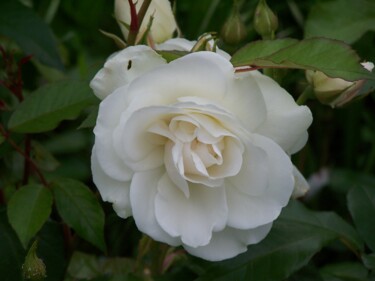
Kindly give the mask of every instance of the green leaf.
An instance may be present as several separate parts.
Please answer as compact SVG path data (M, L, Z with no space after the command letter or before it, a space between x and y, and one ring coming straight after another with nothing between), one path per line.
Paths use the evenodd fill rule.
M157 50L159 51L155 51L164 58L168 63L172 61L182 57L190 53L191 52L186 51L170 50Z
M372 251L375 251L375 192L375 186L357 186L352 188L347 197L348 201L348 207L359 233Z
M375 253L374 253L367 255L363 255L362 257L362 261L363 263L366 267L367 268L374 271L375 269Z
M8 206L8 215L9 221L13 228L16 232L25 249L26 248L30 240L42 227L48 218L51 212L52 202L52 195L48 189L40 185L27 185L18 190L12 197Z
M335 213L331 212L313 212L309 211L300 204L292 200L287 208L283 211L283 217L295 221L293 222L309 225L315 228L335 234L335 236L343 241L346 245L350 245L351 248L355 249L360 252L364 252L364 245L362 240L354 228L339 216Z
M333 0L335 1L321 2L317 2L311 9L306 22L305 29L305 37L321 36L346 41L348 44L353 43L361 37L365 33L370 30L375 31L375 2L371 0Z
M320 271L325 281L336 281L340 280L345 281L360 281L367 280L368 271L361 263L353 262L344 262L342 263L330 264L322 268Z
M59 281L64 279L67 263L65 255L66 255L66 250L64 246L63 228L61 224L52 221L48 221L41 230L38 235L38 256L42 259L46 266L47 276L44 281Z
M27 133L35 133L48 131L54 129L62 120L73 119L77 117L82 110L88 106L97 102L97 100L89 87L87 82L72 80L68 80L50 84L38 89L24 100L17 108L11 117L8 125L10 129L16 132Z
M58 212L65 222L76 231L78 235L104 251L105 250L104 231L104 213L99 203L94 195L87 186L78 181L70 179L58 179L53 183L52 188Z
M56 43L52 32L46 24L29 8L23 5L19 1L9 0L2 0L0 3L0 34L9 37L15 41L27 55L33 55L43 63L50 66L61 69L63 68Z
M337 168L332 170L330 177L330 185L332 189L336 192L343 193L347 194L354 186L359 185L375 185L375 177L373 174L362 172L355 171L347 169L341 169Z
M133 269L134 265L134 261L130 259L126 258L121 258L113 257L109 258L99 257L76 251L73 255L70 261L68 268L68 274L72 277L76 279L91 279L105 275L112 275L125 274L130 273Z
M88 116L86 118L81 124L78 128L79 129L89 128L93 128L96 124L97 116L98 116L99 106L96 106L96 107L92 109Z
M16 234L10 225L9 225L5 209L0 209L0 271L1 281L22 281L23 279L21 273L21 267L23 263L25 255L26 254Z
M337 237L336 233L326 226L327 220L326 213L313 212L308 210L296 202L290 202L289 206L285 208L281 216L275 223L269 235L260 243L249 247L247 252L230 260L216 263L201 277L196 280L200 281L211 280L255 280L270 281L283 280L302 267L307 264L314 254L318 252L323 246Z
M375 75L363 68L360 63L360 59L356 53L349 46L342 42L334 40L322 38L312 38L297 42L293 44L293 40L287 39L257 41L246 45L233 55L231 61L234 66L270 67L275 67L317 70L321 71L331 77L338 77L350 81L354 81L362 79L375 79Z
M54 171L60 164L57 160L43 145L38 142L34 141L32 141L32 158L38 167L43 170L48 171Z

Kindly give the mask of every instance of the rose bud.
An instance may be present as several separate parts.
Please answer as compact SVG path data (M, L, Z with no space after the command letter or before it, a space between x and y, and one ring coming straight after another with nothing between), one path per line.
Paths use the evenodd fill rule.
M232 11L229 17L225 23L224 24L221 31L221 35L224 42L233 45L235 45L241 42L246 38L247 34L246 27L241 19L237 2L235 0L234 5Z
M257 7L255 11L254 20L254 27L257 33L261 35L263 39L272 39L274 38L274 34L278 27L278 19L277 17L269 7L266 2L265 0L260 0Z
M329 105L334 108L335 107L340 107L357 98L365 95L360 95L360 91L366 80L351 81L347 81L340 78L332 78L319 71L307 70L306 73L306 78L313 88L316 97L322 104ZM374 64L370 62L362 63L364 68L371 72L374 66Z
M170 2L167 0L153 0L150 4L140 27L138 36L137 37L137 41L141 40L143 36L144 32L146 32L151 16L153 19L149 34L152 38L155 43L160 43L165 41L171 38L174 32L177 28L177 26L173 13ZM115 0L115 14L116 18L120 23L120 27L122 31L124 38L127 39L128 37L129 31L126 25L130 25L131 21L130 7L128 0ZM136 1L132 0L135 5L137 12L138 13L144 1L140 0Z

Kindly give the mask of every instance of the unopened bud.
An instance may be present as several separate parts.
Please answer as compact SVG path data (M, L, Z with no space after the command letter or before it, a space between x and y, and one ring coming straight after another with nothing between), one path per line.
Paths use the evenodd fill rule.
M234 5L231 13L229 17L224 24L221 31L221 35L224 42L233 45L235 45L239 43L245 39L247 35L246 27L241 19L237 2L235 1L234 0Z
M278 19L277 17L269 7L266 2L265 0L260 0L257 7L256 8L254 18L254 27L258 34L262 36L263 39L273 39L275 31L277 30L278 26Z
M361 90L366 80L358 80L353 82L344 80L340 78L331 78L319 71L306 70L306 78L313 88L316 97L322 104L329 105L332 107L339 107L344 105L356 99L366 95L360 95ZM362 63L363 67L369 71L370 71L374 68L374 64L370 62L365 62L367 63Z
M37 240L35 240L28 252L23 265L22 264L22 269L24 278L33 281L41 281L45 279L46 277L46 267L43 261L39 258L38 257L36 253L37 247Z

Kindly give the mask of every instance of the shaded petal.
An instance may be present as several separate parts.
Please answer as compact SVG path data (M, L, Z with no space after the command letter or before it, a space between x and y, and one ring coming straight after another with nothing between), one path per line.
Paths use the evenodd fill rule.
M190 52L191 50L197 42L198 41L189 41L183 38L173 38L168 40L161 44L157 44L156 47L157 50L171 50L186 51ZM218 48L216 48L216 53L220 55L224 58L230 61L231 57L228 53L227 53L223 51ZM212 48L214 41L215 40L211 40L208 42Z
M99 191L103 201L105 201L113 203L113 207L119 217L126 218L132 215L132 212L130 200L130 181L118 181L109 177L102 169L99 164L97 160L96 153L96 149L94 145L91 158L91 168L94 182Z
M157 44L156 47L157 50L166 50L166 51L170 50L187 51L191 51L191 50L194 46L196 42L197 41L190 41L186 39L182 38L172 38L160 44Z
M204 186L195 184L190 184L190 197L186 198L181 190L177 188L166 173L158 183L158 193L155 200L156 214L156 218L162 228L173 237L180 236L183 243L192 247L207 245L210 241L213 231L218 231L224 228L226 223L228 210L226 202L224 187L208 188Z
M243 229L256 227L265 223L270 223L278 217L281 211L282 207L286 206L293 191L294 183L293 166L289 157L278 145L268 138L254 134L250 137L252 142L247 142L248 150L243 159L249 161L249 168L244 161L242 171L235 177L231 178L226 181L226 188L229 212L228 221L228 225L237 228ZM263 167L256 167L256 162Z
M309 189L310 188L308 183L304 177L298 169L294 166L293 172L295 181L295 184L292 196L293 198L297 198L305 195L306 193Z
M112 178L119 181L127 181L131 179L133 172L122 160L114 149L113 142L113 131L120 119L121 114L126 103L126 99L121 88L103 101L100 104L98 116L95 128L94 128L96 152L97 159L101 167L106 174Z
M234 186L227 182L226 188L228 208L229 212L227 225L239 229L248 229L255 228L264 224L271 223L278 217L281 211L282 207L280 203L272 198L256 196L251 196L247 194L242 192Z
M272 223L263 225L253 229L245 230L240 230L228 227L222 231L213 233L212 238L209 244L204 246L194 248L189 246L183 245L186 250L191 254L198 257L211 261L219 261L231 258L236 256L239 254L247 251L247 245L254 244L259 242L264 239L269 232L272 226Z
M165 172L162 168L149 171L135 173L131 183L130 192L130 196L134 219L138 229L158 241L166 243L170 245L175 246L180 244L180 239L171 236L162 229L156 219L155 214L155 197L157 193L157 183Z
M236 139L230 137L226 137L223 142L224 142L225 146L223 149L222 154L223 161L222 165L215 165L210 167L209 170L210 177L215 178L221 178L234 176L238 174L241 169L243 162L242 156L243 150L242 144Z
M272 140L266 137L254 134L252 136L253 140L252 141L254 145L264 150L267 154L269 178L269 184L264 196L272 198L280 203L282 207L286 206L289 201L291 195L293 191L294 186L294 182L293 165L291 161L289 156L281 149L279 145Z
M236 117L240 120L242 126L251 132L256 129L259 125L263 123L266 118L267 114L267 110L262 91L261 90L255 77L249 73L242 73L240 74L236 73L234 82L225 99L226 108L231 112L235 113Z
M124 115L119 126L115 130L114 134L115 138L114 146L118 154L129 167L136 171L143 171L156 168L164 164L164 144L160 142L160 135L154 133L156 129L162 129L162 127L154 127L155 122L160 125L160 121L170 119L180 110L165 106L154 106L152 107L142 108L134 112L128 117L126 113ZM148 129L153 128L152 132Z
M99 99L103 99L113 92L116 89L129 83L146 72L158 66L166 63L166 61L158 54L148 46L138 45L136 46L131 46L120 51L109 57L102 68L95 76L90 83L90 87L93 89L94 93Z
M252 72L263 94L267 109L267 117L265 122L255 130L255 132L270 138L280 145L287 153L292 153L297 151L304 146L305 142L301 142L301 137L304 141L308 140L303 135L312 122L312 114L308 107L304 106L298 106L295 102L291 95L282 88L273 80L268 77L257 72Z
M168 175L170 179L184 194L187 198L190 196L189 187L187 182L183 176L183 171L181 172L178 168L178 163L181 162L182 155L181 154L181 149L174 149L173 151L174 146L173 142L169 141L166 145L165 148L165 152L164 157L165 165ZM173 157L173 154L175 154L175 157Z
M239 190L251 196L259 196L263 195L268 187L269 183L269 175L267 153L261 148L256 146L249 141L245 142L246 147L242 157L243 157L241 170L237 175L226 180L229 181Z

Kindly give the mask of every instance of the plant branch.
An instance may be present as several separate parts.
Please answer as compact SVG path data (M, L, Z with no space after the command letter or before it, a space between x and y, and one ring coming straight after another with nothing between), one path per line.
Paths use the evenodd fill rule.
M128 0L130 8L131 17L131 21L129 30L129 34L127 40L127 44L130 46L135 45L137 37L138 33L139 35L140 28L146 13L152 0L145 0L142 5L138 13L137 15L137 13L135 5L132 0Z
M7 142L20 154L25 158L25 161L29 162L30 168L35 172L38 177L40 181L45 187L49 187L48 183L43 175L34 162L18 145L11 139L9 134L4 128L2 124L0 124L0 132L4 137Z
M27 156L27 158L25 157L24 166L23 180L22 181L23 185L27 185L28 184L31 168L30 160L29 162L27 159L31 159L30 157L31 151L31 139L29 135L26 135L25 138L25 147L24 151L26 157Z

